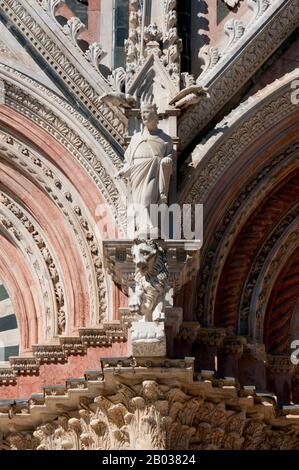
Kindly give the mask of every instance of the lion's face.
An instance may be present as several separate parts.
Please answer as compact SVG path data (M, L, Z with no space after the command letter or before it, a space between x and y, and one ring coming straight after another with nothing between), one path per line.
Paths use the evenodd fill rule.
M133 260L138 270L144 274L145 273L152 270L150 269L154 263L157 253L157 249L152 245L145 242L133 246L132 249Z

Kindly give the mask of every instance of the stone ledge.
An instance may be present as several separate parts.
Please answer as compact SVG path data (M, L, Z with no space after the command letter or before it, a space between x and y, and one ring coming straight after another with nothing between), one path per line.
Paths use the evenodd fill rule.
M81 355L82 356L86 354L89 347L109 347L116 342L126 342L127 338L127 328L117 321L115 322L108 322L98 327L79 328L79 337L66 337L62 336L58 338L57 344L43 344L33 345L31 355L27 351L26 355L17 356L12 356L4 367L0 367L0 385L13 385L17 383L17 377L20 375L31 375L39 373L40 364L60 363L61 364L67 363L69 356Z

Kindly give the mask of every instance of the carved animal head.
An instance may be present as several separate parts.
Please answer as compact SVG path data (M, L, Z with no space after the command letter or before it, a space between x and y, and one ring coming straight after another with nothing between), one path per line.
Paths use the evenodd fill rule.
M147 272L151 272L156 260L158 252L158 248L155 242L151 241L147 242L148 241L142 241L138 240L133 244L132 250L133 260L135 264L137 269L143 274Z

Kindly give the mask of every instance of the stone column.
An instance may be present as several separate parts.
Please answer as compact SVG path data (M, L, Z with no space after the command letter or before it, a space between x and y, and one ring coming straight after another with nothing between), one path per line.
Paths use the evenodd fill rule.
M268 383L268 389L276 394L279 402L284 403L290 403L292 400L292 377L294 373L295 367L290 360L290 356L286 355L268 355L267 375Z
M238 363L243 351L246 344L246 338L239 336L228 336L224 338L224 339L221 347L218 354L218 372L221 377L233 377L238 378L239 374L239 370Z
M193 352L192 354L195 358L195 370L218 370L217 362L217 358L218 350L222 343L225 336L225 329L221 328L200 328L199 330L193 346Z
M193 344L197 336L198 332L200 328L200 324L197 322L183 322L181 326L178 334L174 340L174 355L173 357L177 358L188 357L192 356L192 350Z
M239 381L242 386L254 385L258 391L267 391L266 368L267 358L265 350L265 346L262 344L247 344L244 350L242 355L239 360Z

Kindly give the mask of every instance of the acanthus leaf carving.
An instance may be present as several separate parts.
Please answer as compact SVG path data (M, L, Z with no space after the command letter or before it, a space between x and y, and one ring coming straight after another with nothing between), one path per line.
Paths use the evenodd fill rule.
M198 57L203 63L202 71L200 76L201 76L216 65L220 58L220 54L218 48L208 45L206 45L201 48L199 52Z
M273 410L271 422L267 417L264 405L254 405L248 410L242 406L238 396L235 400L238 410L231 409L232 396L227 389L228 398L220 398L219 390L215 402L209 400L208 393L212 396L215 392L203 384L200 389L194 386L189 391L188 384L172 383L159 383L157 379L140 381L129 387L117 379L116 384L109 394L102 392L98 397L81 399L79 410L66 410L55 419L36 426L34 431L21 431L8 433L0 444L7 450L25 449L48 450L187 450L235 450L252 449L259 450L282 449L298 449L298 425L293 422L288 425L275 418L275 413ZM50 387L49 392L54 402L56 396L62 395L66 398L65 392ZM82 387L81 394L85 393Z
M64 0L39 0L42 7L48 13L54 18L55 18L55 11L58 6L63 3L64 3Z
M248 7L254 11L254 20L256 20L262 16L266 11L270 5L270 0L247 0L247 3Z
M85 29L85 25L82 22L78 17L73 17L68 20L66 25L63 28L64 33L71 38L72 41L75 46L79 47L77 42L79 34Z
M224 29L225 33L229 36L229 40L226 46L226 49L228 49L234 44L243 36L245 29L244 25L243 25L242 21L239 20L234 18L230 18L225 24Z
M92 64L95 69L99 71L99 67L100 61L104 53L102 46L98 43L96 42L92 44L91 44L85 54L86 59Z

